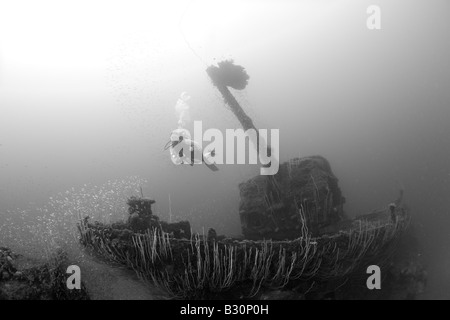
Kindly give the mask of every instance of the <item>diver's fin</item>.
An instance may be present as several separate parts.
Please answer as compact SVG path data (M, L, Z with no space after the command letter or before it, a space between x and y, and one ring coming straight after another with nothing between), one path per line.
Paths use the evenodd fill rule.
M208 164L205 162L204 162L207 167L211 170L215 172L219 170L217 166L214 164Z
M205 159L205 155L203 155L202 158L203 163L211 170L213 171L217 171L219 170L217 166L213 163L212 164L208 164L206 160ZM213 151L210 153L214 152L216 151Z

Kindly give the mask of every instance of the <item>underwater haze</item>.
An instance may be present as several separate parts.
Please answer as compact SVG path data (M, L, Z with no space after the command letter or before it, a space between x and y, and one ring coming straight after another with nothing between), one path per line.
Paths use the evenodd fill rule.
M239 184L259 174L259 165L224 164L215 172L202 165L174 165L165 147L181 116L175 107L182 92L189 94L189 115L186 125L191 130L194 120L202 121L203 128L235 129L242 128L207 75L206 67L228 59L244 67L250 77L246 89L231 91L258 128L279 129L280 162L299 157L322 155L330 162L346 200L344 211L352 217L385 207L397 197L399 189L403 188L428 274L428 286L422 299L450 299L450 44L450 2L442 0L424 1L397 0L349 1L308 0L294 1L219 0L169 1L79 1L71 3L45 0L2 2L0 8L0 244L24 251L41 243L33 240L37 233L45 234L44 247L52 236L48 230L54 226L58 238L73 237L63 230L73 230L79 214L87 214L111 221L127 218L126 197L141 194L156 201L152 211L164 220L189 220L194 230L201 232L213 228L220 234L235 236L241 235L239 212ZM369 30L366 23L370 4L381 7L381 30Z

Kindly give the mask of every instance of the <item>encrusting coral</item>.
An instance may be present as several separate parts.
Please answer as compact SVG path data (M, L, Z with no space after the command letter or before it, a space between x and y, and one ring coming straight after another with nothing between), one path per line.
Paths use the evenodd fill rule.
M67 275L66 271L69 264L67 256L64 252L60 251L55 252L46 262L32 261L20 255L13 253L9 248L0 247L0 300L89 300L89 295L83 283L80 290L69 290L66 285Z

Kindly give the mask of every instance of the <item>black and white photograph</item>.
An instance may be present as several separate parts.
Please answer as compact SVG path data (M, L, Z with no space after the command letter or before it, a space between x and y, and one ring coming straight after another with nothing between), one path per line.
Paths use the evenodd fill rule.
M0 300L154 300L145 306L180 318L277 317L281 302L296 308L310 300L450 300L450 1L446 0L93 0L0 0Z

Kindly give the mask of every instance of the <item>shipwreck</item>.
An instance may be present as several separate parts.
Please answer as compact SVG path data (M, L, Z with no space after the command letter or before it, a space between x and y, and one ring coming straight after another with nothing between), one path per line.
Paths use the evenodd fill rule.
M239 185L240 195L239 214L241 221L243 238L236 239L219 236L211 229L206 235L192 232L188 221L169 223L162 221L152 213L151 206L155 200L139 197L130 198L128 202L130 217L128 221L106 224L91 221L85 217L80 217L79 228L81 244L105 258L133 269L143 279L163 289L172 298L251 298L262 299L267 296L267 292L289 292L296 298L326 298L329 293L333 293L359 279L369 265L375 264L381 267L387 265L409 225L411 217L403 203L403 193L391 204L374 215L349 219L344 212L345 199L328 161L320 155L302 158L296 158L280 164L279 172L274 175L259 175ZM207 69L207 74L245 130L256 128L251 118L246 114L229 89L241 90L246 87L249 77L243 67L235 65L232 61L224 61ZM258 134L256 147L262 138Z

